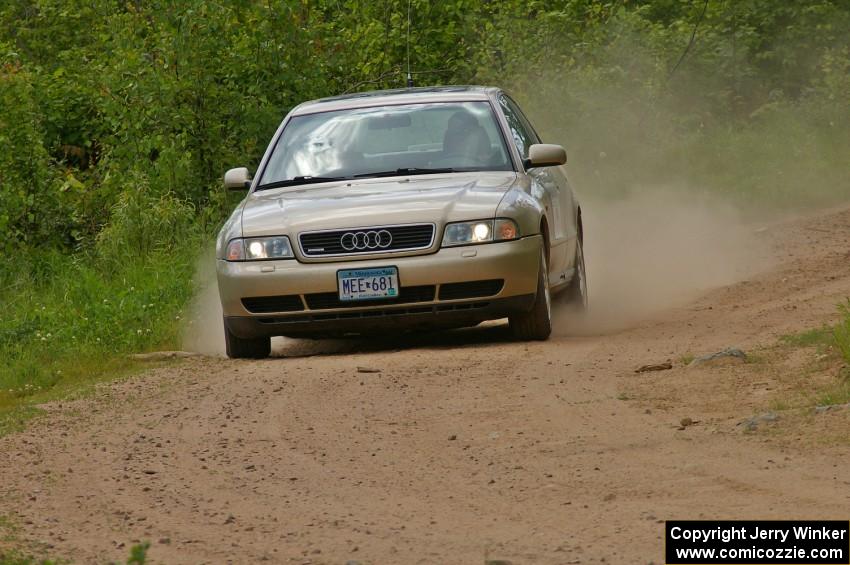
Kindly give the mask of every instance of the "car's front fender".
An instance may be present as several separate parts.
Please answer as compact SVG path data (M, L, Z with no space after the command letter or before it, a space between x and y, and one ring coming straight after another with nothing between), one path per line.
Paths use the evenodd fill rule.
M521 236L540 234L541 219L545 216L545 210L541 202L522 189L515 187L505 193L496 210L496 217L504 217L513 219L517 222Z

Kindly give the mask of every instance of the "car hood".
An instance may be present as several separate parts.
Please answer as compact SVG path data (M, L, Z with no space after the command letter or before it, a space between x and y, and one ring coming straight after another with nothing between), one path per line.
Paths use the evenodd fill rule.
M512 171L499 172L480 172L353 180L254 192L247 197L242 210L242 232L245 237L269 235L293 235L306 231L414 223L434 223L439 226L448 222L493 217L504 193L514 185L517 175Z

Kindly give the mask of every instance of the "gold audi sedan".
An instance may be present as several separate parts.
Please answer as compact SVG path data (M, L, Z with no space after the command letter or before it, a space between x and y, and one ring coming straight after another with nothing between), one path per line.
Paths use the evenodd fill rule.
M318 337L471 326L486 320L507 318L516 339L543 340L550 336L553 299L568 302L581 311L587 302L580 209L565 173L566 153L562 146L543 143L516 103L498 87L454 86L359 93L307 102L294 108L280 124L253 178L245 167L228 170L223 180L228 189L249 191L220 231L217 243L217 277L223 312L227 355L257 359L269 355L271 336Z

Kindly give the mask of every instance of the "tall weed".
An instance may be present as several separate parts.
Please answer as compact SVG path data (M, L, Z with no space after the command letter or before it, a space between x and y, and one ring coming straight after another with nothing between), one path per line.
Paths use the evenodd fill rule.
M833 334L836 346L847 363L850 365L850 298L844 303L839 306L839 311L843 317L834 329Z

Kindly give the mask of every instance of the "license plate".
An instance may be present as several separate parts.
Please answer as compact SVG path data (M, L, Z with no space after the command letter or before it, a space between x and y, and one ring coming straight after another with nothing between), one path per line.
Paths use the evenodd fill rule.
M343 301L371 300L397 297L399 292L398 277L398 272L396 267L344 270L337 272L339 300Z

